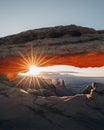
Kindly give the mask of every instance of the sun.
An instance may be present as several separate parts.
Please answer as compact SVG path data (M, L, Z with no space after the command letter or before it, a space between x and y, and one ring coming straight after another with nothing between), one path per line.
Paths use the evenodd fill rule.
M30 65L28 73L30 75L38 75L39 74L41 70L39 69L41 68L34 65Z
M49 65L49 62L54 60L55 57L48 57L46 53L48 53L48 48L47 43L45 47L40 50L40 44L36 44L36 49L31 43L30 48L30 49L23 51L26 53L23 53L17 49L17 51L21 58L21 60L17 63L16 64L18 67L16 69L18 68L19 70L19 72L16 80L17 80L18 84L17 82L16 87L19 87L23 89L24 88L26 90L30 88L41 88L42 78L44 76L43 73L46 69L45 70L45 65Z
M41 67L38 67L34 65L30 65L29 67L29 71L28 71L25 73L19 73L19 75L24 76L35 76L40 75L38 74L42 71Z

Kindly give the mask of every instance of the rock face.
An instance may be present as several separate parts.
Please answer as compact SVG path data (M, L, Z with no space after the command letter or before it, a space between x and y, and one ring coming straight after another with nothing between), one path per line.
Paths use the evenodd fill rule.
M18 73L22 71L26 71L27 68L25 68L20 64L24 64L24 57L29 60L27 55L31 56L31 47L32 45L33 57L38 57L36 58L35 59L35 64L39 66L57 65L60 64L70 65L80 67L93 67L102 66L104 65L104 61L101 59L104 59L104 31L97 31L93 29L74 25L71 25L67 26L62 26L46 28L31 30L14 35L5 37L4 38L0 38L0 73L6 73L9 78L10 79L14 78L17 74ZM39 61L39 59L43 59Z
M21 76L17 76L17 78L16 78L12 81L11 82L12 86L16 86L14 87L19 88L29 92L29 93L40 96L64 96L73 95L73 92L72 91L68 91L68 90L65 85L64 80L62 82L58 80L60 79L56 79L54 83L52 83L52 79L44 79L41 77L29 77L28 79L28 76L23 77ZM2 75L1 76L2 78Z
M92 86L91 92L91 96L88 96L88 94L78 94L74 96L62 96L64 97L51 96L47 97L34 95L25 91L22 89L17 88L13 87L10 87L9 80L8 83L4 80L1 84L1 80L0 82L0 130L36 130L41 130L45 129L50 130L78 130L76 129L83 130L103 130L104 128L104 84L96 83L94 83L90 86Z
M72 95L72 92L69 92L65 85L65 83L63 79L62 82L57 78L58 79L55 79L54 83L53 83L55 87L55 91L57 96L65 96Z
M29 42L35 40L41 39L52 38L59 38L67 35L71 37L78 37L84 34L94 34L97 32L93 29L92 29L84 27L74 25L71 25L67 26L59 26L55 27L43 28L39 29L31 30L24 32L20 33L16 35L6 36L8 37L2 38L0 40L0 44L8 43L9 44L17 44Z
M5 56L11 55L14 56L20 56L18 52L18 50L25 51L26 47L27 47L32 44L33 48L37 48L39 47L38 53L45 48L44 53L47 54L47 53L51 55L72 55L84 53L89 53L94 52L104 51L104 45L103 41L104 37L104 33L97 32L96 30L88 28L78 26L74 25L69 25L71 26L62 26L46 28L39 29L23 32L19 34L5 37L0 39L0 44L1 52L0 57ZM96 45L100 44L99 45L99 46ZM29 51L28 49L27 51Z

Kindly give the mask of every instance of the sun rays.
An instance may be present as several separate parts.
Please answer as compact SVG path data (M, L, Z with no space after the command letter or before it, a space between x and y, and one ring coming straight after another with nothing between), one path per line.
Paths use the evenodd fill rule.
M56 57L49 58L49 59L47 57L48 50L48 46L44 47L46 48L40 49L40 45L38 43L37 47L33 47L33 45L30 45L30 49L26 50L25 53L21 53L23 52L18 50L18 53L21 58L20 62L16 63L22 72L19 73L16 79L17 85L16 83L16 87L17 87L21 88L25 90L32 89L40 89L42 85L43 83L44 85L44 81L41 76L41 72L43 71L43 67L41 66L43 66L54 59ZM48 59L47 61L46 59L47 59Z

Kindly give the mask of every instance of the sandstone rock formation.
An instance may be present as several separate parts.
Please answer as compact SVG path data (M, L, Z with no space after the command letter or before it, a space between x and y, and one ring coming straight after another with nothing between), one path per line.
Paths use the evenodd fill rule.
M27 60L28 58L28 54L30 57L31 53L31 47L32 45L33 57L37 57L38 60L35 60L35 64L39 66L45 66L58 64L71 65L79 67L93 67L102 66L104 65L104 61L101 59L104 59L104 31L97 31L93 29L74 25L70 25L68 26L62 26L46 28L31 30L17 34L11 36L3 37L5 38L0 38L0 73L6 73L9 78L10 79L14 78L18 73L22 71L27 71L25 70L29 68L24 68L22 65L24 60L24 56Z
M54 84L57 97L58 96L65 96L72 95L72 92L69 92L65 85L65 83L63 79L62 82L57 78L56 78L53 84Z
M74 96L62 96L64 97L51 96L47 97L34 95L28 92L18 88L12 87L10 87L9 81L5 83L5 78L2 84L0 80L0 130L35 130L33 129L40 130L46 129L49 130L78 130L76 129L83 130L103 130L104 128L104 84L96 83L91 84L92 88L91 91L90 96L87 94L78 94Z
M17 76L15 79L10 82L11 84L11 86L15 86L17 88L22 89L34 95L43 96L47 97L50 96L66 96L73 95L73 92L72 91L67 89L65 85L64 80L62 82L57 79L56 79L54 83L52 83L52 79L45 79L41 77L32 77L24 76L26 77L21 76ZM2 76L2 75L0 76L1 78Z

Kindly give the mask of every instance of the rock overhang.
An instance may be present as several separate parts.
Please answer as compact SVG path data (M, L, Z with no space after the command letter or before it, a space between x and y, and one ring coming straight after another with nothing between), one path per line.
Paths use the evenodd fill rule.
M41 66L62 65L69 65L83 68L84 67L99 67L104 66L104 60L103 62L104 56L104 35L103 31L97 31L93 29L74 25L69 25L71 26L62 26L46 28L40 29L32 30L9 36L2 38L0 38L0 73L4 73L7 74L8 78L11 79L15 76L20 72L22 71L26 71L26 67L25 69L19 64L22 64L23 60L23 55L26 59L28 56L28 54L31 55L31 46L34 55L32 56L36 56L41 58L44 59L44 63L40 65L38 64L36 65ZM21 53L23 54L21 57Z

